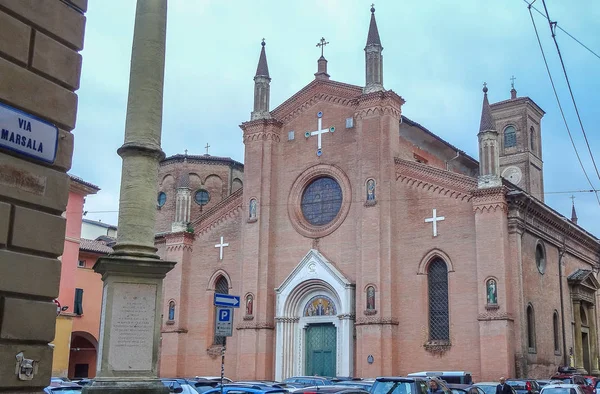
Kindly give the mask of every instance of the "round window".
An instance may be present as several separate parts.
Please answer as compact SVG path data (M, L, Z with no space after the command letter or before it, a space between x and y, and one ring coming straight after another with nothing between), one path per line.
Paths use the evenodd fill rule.
M159 207L162 207L166 202L167 198L166 193L165 193L161 191L161 192L158 193L157 199L157 203Z
M202 190L198 190L195 194L195 202L200 205L205 205L209 202L210 198L209 192L201 189Z
M328 224L337 216L341 209L343 197L341 188L338 182L334 179L330 177L320 177L309 183L302 194L301 203L301 207L302 213L307 222L314 226L322 226Z
M535 255L537 268L540 273L543 274L545 273L546 265L545 257L545 253L542 245L538 243L536 247L536 251Z

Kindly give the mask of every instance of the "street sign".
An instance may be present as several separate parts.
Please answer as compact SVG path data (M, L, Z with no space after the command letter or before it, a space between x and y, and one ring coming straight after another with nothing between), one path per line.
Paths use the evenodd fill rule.
M54 163L56 156L58 140L58 128L52 124L36 117L6 105L0 103L0 146L18 153L27 156L50 163Z
M216 307L217 315L215 322L215 335L227 337L232 336L233 320L233 309L225 307Z
M240 298L241 297L232 295L215 293L214 296L214 305L216 306L220 306L232 308L239 308L240 304Z

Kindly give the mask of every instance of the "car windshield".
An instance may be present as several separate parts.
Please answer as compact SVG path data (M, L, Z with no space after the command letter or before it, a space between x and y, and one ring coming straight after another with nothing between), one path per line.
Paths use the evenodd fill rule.
M522 381L506 381L507 384L515 388L522 388L524 389L526 385L526 382Z
M477 387L481 388L485 393L486 394L495 394L496 392L496 386L488 385L477 385Z
M542 391L543 394L577 394L577 391L573 388L565 388L558 387L554 388L544 388Z
M376 381L371 391L371 394L417 394L412 392L413 386L412 382L398 381Z

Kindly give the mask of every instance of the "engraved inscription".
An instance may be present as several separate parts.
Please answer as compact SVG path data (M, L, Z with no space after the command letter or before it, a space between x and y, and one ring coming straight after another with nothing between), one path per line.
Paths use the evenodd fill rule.
M44 195L46 187L46 177L35 175L16 168L9 165L0 165L0 184L12 187L38 195Z
M121 283L115 283L113 290L112 320L110 338L109 363L113 370L126 371L147 371L152 369L155 310L156 292L156 286L147 284Z

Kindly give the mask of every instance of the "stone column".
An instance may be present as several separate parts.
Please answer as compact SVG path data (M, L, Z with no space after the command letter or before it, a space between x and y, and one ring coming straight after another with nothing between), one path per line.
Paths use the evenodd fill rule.
M590 332L591 339L590 340L590 353L591 367L592 371L590 371L591 374L596 376L600 375L600 372L598 362L598 345L597 322L596 318L595 305L589 303L588 308L588 316Z
M158 258L154 244L155 206L159 160L164 157L160 144L161 137L166 28L167 0L138 0L135 21L128 102L124 145L117 151L123 160L120 197L119 232L113 254L99 259L93 269L102 275L104 283L97 371L97 376L93 384L84 388L84 393L165 393L170 391L158 380L157 371L161 319L162 291L162 280L176 263L162 261Z
M581 316L580 310L581 304L581 300L573 300L573 311L575 323L574 338L574 350L575 368L577 368L578 373L587 374L583 364L583 349L581 329L582 329Z

